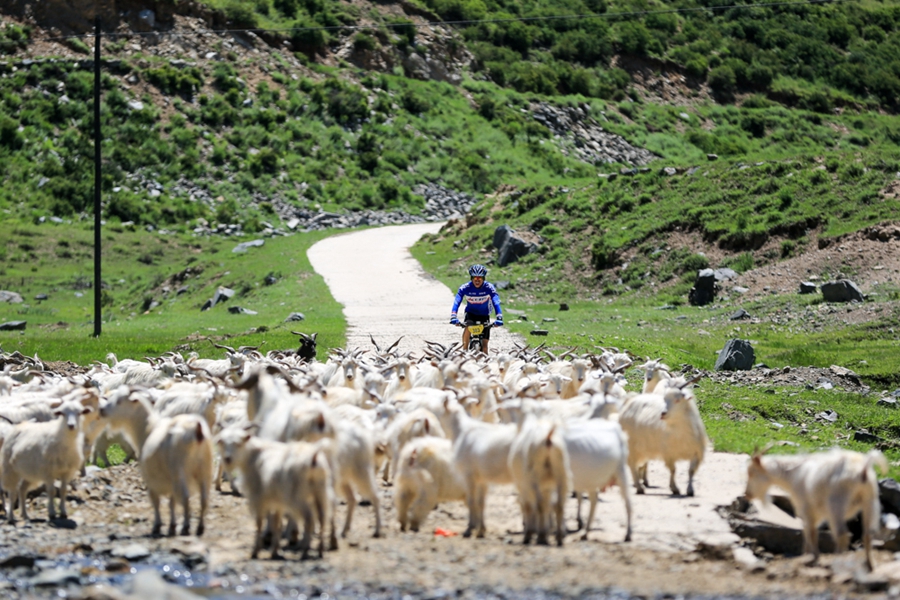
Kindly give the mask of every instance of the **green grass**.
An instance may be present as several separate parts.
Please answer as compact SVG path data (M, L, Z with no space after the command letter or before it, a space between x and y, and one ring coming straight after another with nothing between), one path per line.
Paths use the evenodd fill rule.
M82 364L104 359L109 351L123 357L157 356L167 350L196 351L203 356L221 356L211 341L234 346L263 344L262 351L297 347L298 340L290 331L319 332L319 353L324 358L329 347L341 347L345 341L345 324L340 306L331 296L322 278L314 272L305 254L308 247L331 232L317 232L267 239L264 246L239 255L231 251L240 239L200 238L174 234L166 236L114 226L103 229L103 279L105 283L102 336L93 338L93 290L81 287L93 281L92 232L82 225L18 224L0 232L0 248L7 252L0 274L0 288L18 291L26 299L22 305L0 304L0 321L28 320L25 332L0 332L0 343L4 351L38 355L46 361L69 360ZM229 287L237 292L232 300L201 313L201 305L213 296L218 286ZM227 306L238 306L257 311L257 315L228 314ZM283 322L291 312L302 312L306 318L303 322ZM264 278L271 273L278 279L274 285L265 285ZM43 293L50 295L47 301L35 301L33 296ZM186 293L176 294L180 285L189 287ZM70 252L71 258L60 258L59 253ZM151 301L160 302L152 310Z

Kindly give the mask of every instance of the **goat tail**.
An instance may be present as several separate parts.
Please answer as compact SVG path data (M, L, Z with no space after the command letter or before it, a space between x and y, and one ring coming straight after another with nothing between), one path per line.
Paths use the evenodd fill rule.
M881 451L875 449L868 451L868 464L876 467L882 474L886 474L889 469L888 461Z

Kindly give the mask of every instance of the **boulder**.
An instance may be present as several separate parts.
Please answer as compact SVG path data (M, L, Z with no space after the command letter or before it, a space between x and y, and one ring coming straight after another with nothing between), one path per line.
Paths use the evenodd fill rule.
M13 321L7 322L0 324L0 331L24 331L26 328L27 321L21 320L23 321Z
M714 369L716 371L726 370L730 371L743 370L751 370L753 366L755 358L754 351L749 341L738 339L730 339L718 354Z
M493 245L496 249L500 249L505 244L507 240L515 231L507 225L501 225L495 229L493 236Z
M707 268L699 271L696 281L689 293L689 304L696 306L703 306L712 303L715 299L717 292L719 291L718 278L715 271Z
M730 320L737 320L750 319L751 316L745 309L741 308L730 316Z
M15 292L10 291L6 291L0 290L0 302L18 303L22 303L23 299L21 295Z
M900 484L895 480L891 478L879 479L879 495L883 511L892 513L896 515L900 515Z
M532 252L537 250L537 245L526 241L517 235L514 230L505 225L499 227L495 230L493 244L500 249L497 264L502 267L514 262ZM501 246L496 245L502 240Z
M817 288L816 284L808 281L800 282L799 289L799 294L811 294L816 292Z
M232 306L228 308L228 312L232 314L238 314L257 315L258 312L238 306Z
M305 318L305 314L297 312L291 312L285 320L285 322L303 321Z
M827 282L822 284L821 289L824 300L828 302L852 302L850 301L864 302L864 295L855 283L850 280L843 279L835 281Z

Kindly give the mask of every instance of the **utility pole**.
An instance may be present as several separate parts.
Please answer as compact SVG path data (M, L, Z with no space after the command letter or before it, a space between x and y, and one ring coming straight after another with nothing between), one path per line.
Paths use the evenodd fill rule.
M100 47L101 43L100 30L100 19L99 11L95 18L94 80L94 150L95 158L94 193L94 331L93 336L98 338L101 334L101 299L102 295L101 282L101 139L100 82Z

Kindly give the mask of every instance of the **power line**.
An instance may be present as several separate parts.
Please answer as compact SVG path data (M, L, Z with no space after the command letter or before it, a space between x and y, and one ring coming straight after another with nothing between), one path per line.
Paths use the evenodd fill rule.
M200 34L257 33L290 33L304 31L375 30L386 28L393 29L406 28L412 26L473 25L484 23L528 22L579 19L624 19L657 14L693 13L707 11L721 11L730 9L784 7L808 5L851 3L858 0L799 0L793 1L719 5L714 6L653 10L627 11L613 13L568 15L546 15L538 16L444 21L428 21L422 24L408 23L386 23L378 25L348 25L276 28L251 28L194 30ZM160 35L180 35L176 32L153 31L121 33L117 32L101 33L101 35L126 37ZM85 38L93 38L94 34L80 34L78 35L31 38L31 41L55 41Z

